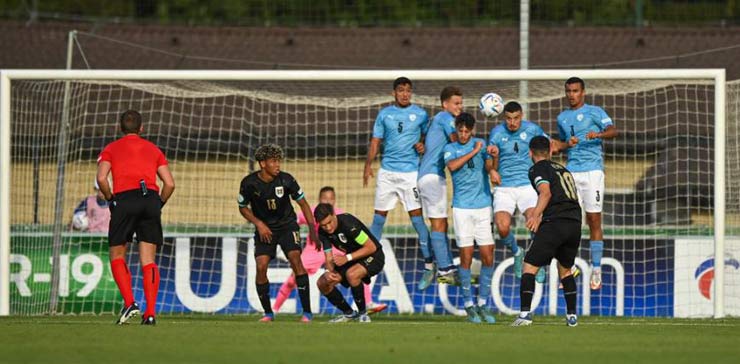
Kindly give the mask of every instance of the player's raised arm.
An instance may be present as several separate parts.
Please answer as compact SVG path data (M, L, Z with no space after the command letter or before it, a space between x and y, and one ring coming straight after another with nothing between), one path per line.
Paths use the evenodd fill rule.
M378 153L382 139L376 137L372 137L368 149L367 157L364 169L363 178L363 187L367 187L369 179L374 176L372 169L372 164Z
M618 131L615 125L612 124L605 128L606 129L600 132L596 132L592 131L587 134L587 139L612 139L617 137L618 135Z
M483 146L483 142L479 140L478 142L477 140L475 146L471 152L464 155L456 159L449 160L446 164L450 171L455 171L459 169L463 166L478 153L479 153Z

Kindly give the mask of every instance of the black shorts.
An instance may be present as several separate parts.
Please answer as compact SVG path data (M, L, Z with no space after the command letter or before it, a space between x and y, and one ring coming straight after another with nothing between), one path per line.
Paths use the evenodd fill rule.
M336 270L342 277L341 283L345 288L350 286L346 276L347 271L353 266L359 264L366 268L368 274L361 280L366 284L370 283L372 277L378 274L383 270L385 257L382 251L377 251L369 256L358 260L354 260L347 263L342 266L337 266Z
M301 239L299 230L287 230L283 231L273 231L272 241L268 243L265 243L261 241L258 233L255 234L255 257L258 256L268 255L271 259L275 259L277 246L279 245L286 256L287 257L288 252L296 250L301 252Z
M144 196L140 190L130 190L115 195L114 199L110 202L111 216L108 235L109 242L109 246L120 246L132 241L133 235L135 232L138 241L161 245L163 241L163 234L161 222L161 200L158 194L154 191L150 191Z
M549 264L552 258L556 258L561 266L567 268L571 268L577 255L581 237L581 222L573 220L557 220L544 222L540 225L538 230L534 237L534 241L526 254L524 260L528 264L539 267Z

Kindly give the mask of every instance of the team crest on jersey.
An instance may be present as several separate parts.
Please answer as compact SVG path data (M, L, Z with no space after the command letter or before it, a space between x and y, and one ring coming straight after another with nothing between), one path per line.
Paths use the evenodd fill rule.
M275 193L278 198L282 198L284 195L284 187L282 186L277 186L279 187L275 187Z
M583 114L578 114L577 117L576 117L579 122L583 120L584 116Z
M339 233L338 236L338 237L341 242L346 244L347 243L347 239L345 235L343 233Z
M526 132L522 132L520 135L520 139L522 140L526 140L527 136Z
M239 194L237 199L238 203L243 204L245 201L245 197L241 194Z
M417 116L414 114L410 114L409 116L409 120L412 121L412 122L416 120Z

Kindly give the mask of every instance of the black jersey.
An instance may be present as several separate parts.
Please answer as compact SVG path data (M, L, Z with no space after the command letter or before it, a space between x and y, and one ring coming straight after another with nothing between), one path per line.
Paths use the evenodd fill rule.
M579 203L574 179L571 173L563 166L550 160L541 160L529 168L529 178L532 185L536 191L538 185L544 183L549 183L551 194L551 198L543 213L543 221L565 219L581 221L581 209Z
M382 252L382 247L378 241L364 224L354 216L347 213L337 215L337 227L334 233L330 234L319 228L319 237L325 251L333 246L346 253L352 253L362 248L369 240L376 244L377 249L376 253Z
M290 198L297 201L304 198L304 194L297 182L290 174L282 172L271 182L265 182L259 178L257 171L243 178L241 182L238 200L239 207L250 207L255 217L259 218L274 232L289 230L299 230L296 216Z

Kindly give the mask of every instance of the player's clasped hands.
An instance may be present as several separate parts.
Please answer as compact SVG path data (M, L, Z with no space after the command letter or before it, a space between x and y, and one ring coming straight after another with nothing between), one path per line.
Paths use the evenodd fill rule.
M266 243L270 243L272 240L272 236L273 234L270 228L265 224L261 222L260 223L256 225L260 239L260 241Z
M594 131L591 131L587 133L586 138L589 140L595 139L599 138L599 133L598 133Z
M479 140L477 140L474 149L477 152L481 150L483 146L483 142Z
M337 283L341 282L342 278L341 276L338 272L332 271L327 271L326 274L328 280L333 283Z
M525 224L528 230L529 230L534 233L536 233L542 221L542 215L540 214L541 215L533 216L527 220Z
M579 138L575 136L572 136L568 141L569 148L570 147L572 147L579 143Z
M347 263L347 259L345 255L339 254L335 254L333 257L334 263L338 266L342 266Z
M419 142L419 143L414 144L414 147L418 154L424 154L425 150L425 146L424 143Z
M499 156L499 149L497 146L493 145L489 145L487 148L487 153L493 157L496 158Z

